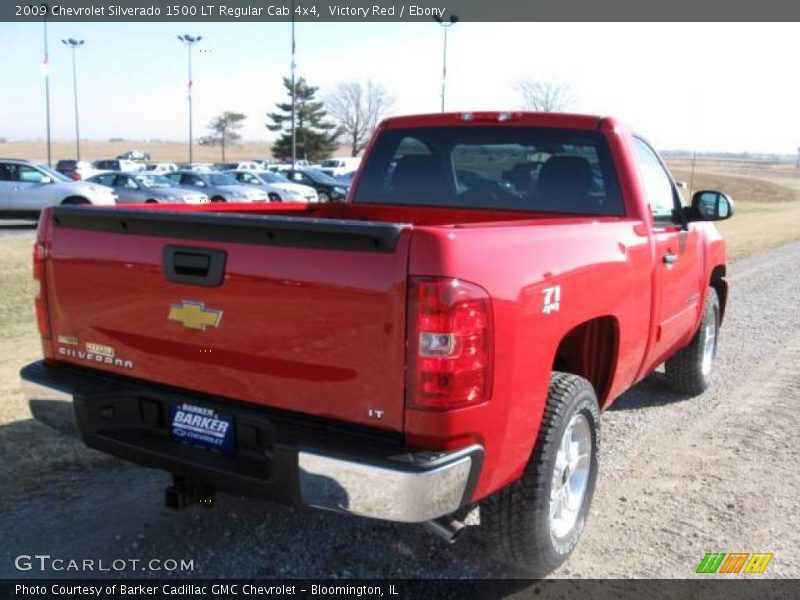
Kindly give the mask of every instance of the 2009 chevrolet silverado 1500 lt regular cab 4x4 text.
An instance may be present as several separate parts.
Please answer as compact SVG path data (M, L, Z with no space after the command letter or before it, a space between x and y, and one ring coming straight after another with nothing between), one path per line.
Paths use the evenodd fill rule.
M426 522L441 533L456 531L459 509L479 503L481 529L507 560L541 575L568 557L583 531L598 471L599 410L665 362L668 382L688 395L708 387L727 295L725 246L712 221L732 216L732 200L716 191L697 192L688 206L653 147L614 119L562 114L470 113L392 118L381 124L368 149L345 204L281 205L205 205L159 208L54 207L42 214L34 254L34 276L40 286L35 305L45 358L21 371L32 401L60 398L71 403L83 441L92 448L174 474L166 500L178 508L218 490L400 522Z

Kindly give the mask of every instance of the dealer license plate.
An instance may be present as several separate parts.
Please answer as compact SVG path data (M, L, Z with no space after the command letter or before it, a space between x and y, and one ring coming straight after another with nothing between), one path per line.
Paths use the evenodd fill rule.
M233 423L230 417L223 415L212 409L191 404L183 403L175 403L170 406L170 419L172 436L176 439L194 445L227 453L233 451Z

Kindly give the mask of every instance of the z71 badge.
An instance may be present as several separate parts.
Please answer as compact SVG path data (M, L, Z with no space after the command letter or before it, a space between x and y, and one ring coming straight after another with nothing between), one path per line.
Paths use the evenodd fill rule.
M543 289L543 306L542 311L544 314L548 314L559 311L560 307L561 292L560 285L548 287Z

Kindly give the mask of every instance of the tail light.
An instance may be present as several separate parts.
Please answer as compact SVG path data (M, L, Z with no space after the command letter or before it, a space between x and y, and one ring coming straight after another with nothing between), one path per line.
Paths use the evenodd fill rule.
M35 310L38 329L41 337L47 340L51 339L51 332L48 312L45 267L49 252L49 245L46 240L48 227L50 219L50 209L46 208L41 214L35 243L33 249L33 279L37 286L35 301Z
M485 402L490 398L493 366L492 317L491 300L487 292L477 285L456 279L445 278L411 277L409 294L409 321L407 393L407 404L418 408L447 410Z

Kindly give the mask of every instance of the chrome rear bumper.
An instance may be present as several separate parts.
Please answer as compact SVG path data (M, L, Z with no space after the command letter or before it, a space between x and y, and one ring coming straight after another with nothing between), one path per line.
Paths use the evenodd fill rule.
M326 448L308 447L308 435L285 442L280 441L280 419L265 415L265 430L276 429L276 440L269 452L272 462L267 469L273 476L261 481L240 477L236 454L224 459L229 466L220 472L220 455L207 450L190 448L178 441L169 439L168 425L160 420L160 437L127 438L118 445L114 436L117 426L128 432L147 426L139 420L138 411L125 411L140 393L158 402L160 391L156 386L121 378L117 383L106 374L101 378L89 372L51 368L36 362L21 371L23 389L34 418L66 434L82 437L89 446L137 463L192 477L217 488L315 508L350 513L361 516L407 523L423 522L449 514L471 501L483 461L483 447L474 445L449 452L378 452L370 445L362 447L346 439L331 439ZM241 403L225 402L222 406L236 421L261 426L249 411L259 411L258 407L241 408ZM93 416L109 404L115 404L115 417L107 421ZM193 393L178 391L178 397L190 401ZM108 433L97 429L106 425L111 428Z

